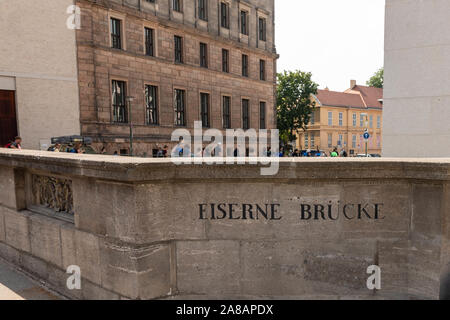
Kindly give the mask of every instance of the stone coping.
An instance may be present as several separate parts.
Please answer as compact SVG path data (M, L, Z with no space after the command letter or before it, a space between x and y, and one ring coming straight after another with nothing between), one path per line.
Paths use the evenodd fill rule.
M260 174L260 169L269 165L247 163L230 165L226 164L215 165L201 164L174 164L171 159L127 157L104 155L95 155L60 153L41 151L8 149L0 148L0 165L29 169L73 176L80 176L119 181L130 182L177 180L225 179L229 180L256 179L268 180L273 179L305 179L309 180L332 179L407 179L430 180L450 180L450 158L279 158L279 173L274 176L264 176ZM268 161L268 158L249 158L248 160Z

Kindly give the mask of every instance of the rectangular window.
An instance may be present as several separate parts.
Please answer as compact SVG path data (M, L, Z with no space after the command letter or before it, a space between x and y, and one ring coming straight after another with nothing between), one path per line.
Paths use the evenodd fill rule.
M183 63L183 47L182 38L178 36L174 36L174 46L175 62L178 63Z
M221 2L221 27L228 29L229 29L229 6L227 3Z
M377 129L380 129L381 127L381 116L377 116Z
M343 126L343 113L339 113L339 126Z
M332 112L328 112L328 126L333 126L333 114Z
M210 126L210 115L209 98L209 94L205 93L201 93L200 95L201 105L201 119L203 128L209 128Z
M185 90L181 90L177 89L175 91L174 103L175 119L175 125L178 126L185 126L186 124L186 116L185 112L186 112L185 98L186 94L185 95Z
M311 148L314 148L315 146L315 137L314 133L311 133Z
M222 71L228 73L229 71L229 51L226 49L222 49Z
M343 135L341 134L339 134L338 141L338 146L341 147L343 143Z
M305 148L308 148L309 146L309 134L307 133L305 133L305 138L304 136L305 144Z
M150 85L146 85L145 88L146 110L146 123L149 125L157 125L158 123L158 87Z
M259 40L262 41L266 41L266 19L264 18L259 18Z
M356 135L352 135L352 148L355 149L356 149L357 140L357 136Z
M372 128L373 128L373 115L370 115L369 118L369 127Z
M126 84L124 81L120 81L112 80L112 93L113 115L113 121L116 123L128 123L128 112L126 102Z
M242 56L242 76L244 77L248 77L248 56L244 54Z
M260 60L260 80L265 81L266 79L266 64L265 60Z
M241 32L241 34L246 35L250 34L249 33L248 30L248 12L242 10L240 13Z
M172 7L173 11L180 12L182 12L182 5L181 1L183 0L172 0Z
M249 109L249 100L247 99L243 99L242 102L242 114L243 128L244 130L248 130L250 128Z
M328 134L328 148L332 148L332 134Z
M208 68L208 53L207 44L203 43L200 43L200 66L204 68Z
M145 28L145 41L146 55L150 56L154 56L154 30L149 28Z
M364 115L361 114L360 117L360 127L364 127Z
M208 18L207 13L207 0L198 0L198 13L199 19L206 21L207 21Z
M357 125L357 114L355 113L353 113L353 127L356 127Z
M223 96L223 128L226 129L230 129L231 127L231 97L227 96Z
M260 129L266 129L266 102L260 102Z
M315 111L311 112L310 117L310 124L313 125L315 124L315 112L313 112Z
M122 49L122 35L121 24L121 20L115 18L111 18L111 42L112 48L118 49Z

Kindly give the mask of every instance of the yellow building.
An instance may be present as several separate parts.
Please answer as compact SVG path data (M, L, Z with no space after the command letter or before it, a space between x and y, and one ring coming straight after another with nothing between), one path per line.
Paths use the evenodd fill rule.
M382 144L382 105L383 90L378 88L356 85L356 81L351 80L351 88L343 92L338 92L327 90L318 90L317 95L313 96L317 106L311 116L311 121L307 128L306 132L300 132L297 141L297 148L300 150L319 150L324 151L329 155L334 148L338 148L339 153L345 149L349 156L360 154L365 154L366 143L363 136L366 128L370 134L370 138L367 143L368 151L369 154L381 154Z

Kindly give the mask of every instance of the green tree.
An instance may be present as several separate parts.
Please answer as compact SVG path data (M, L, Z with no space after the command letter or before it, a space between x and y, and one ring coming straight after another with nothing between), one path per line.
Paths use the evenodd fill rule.
M305 130L310 120L311 114L315 107L315 102L311 99L311 95L317 94L318 84L312 81L312 74L299 71L286 71L277 75L277 121L280 132L280 139L286 144L290 141L295 141L297 133L301 130Z
M367 85L372 87L383 88L384 82L384 68L380 68L367 82Z

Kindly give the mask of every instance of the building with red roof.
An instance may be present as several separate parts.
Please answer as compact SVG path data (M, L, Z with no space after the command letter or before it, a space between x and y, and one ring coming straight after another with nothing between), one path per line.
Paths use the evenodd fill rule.
M297 148L300 150L321 150L330 153L335 147L340 151L345 150L349 156L366 153L366 143L363 133L367 130L371 136L367 142L368 154L381 154L382 144L382 129L383 89L358 85L352 79L350 88L342 92L330 91L329 89L319 90L313 98L316 104L315 110L311 115L311 120L305 132L300 132L297 141Z

